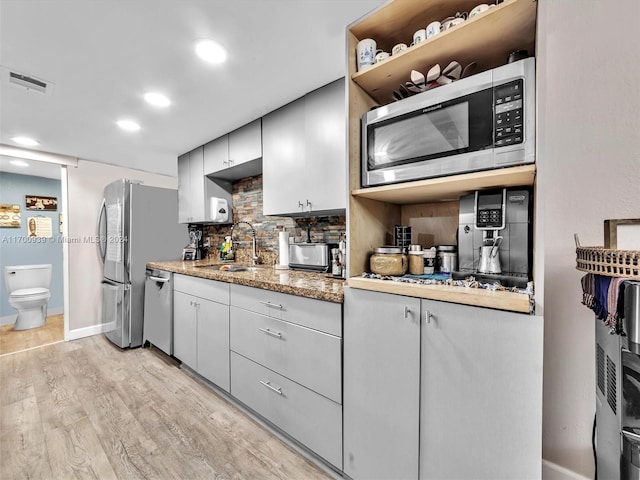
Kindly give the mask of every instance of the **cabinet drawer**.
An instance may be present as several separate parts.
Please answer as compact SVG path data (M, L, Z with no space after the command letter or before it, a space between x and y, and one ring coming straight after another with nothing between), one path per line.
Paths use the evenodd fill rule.
M225 282L220 282L186 275L174 274L174 290L190 294L201 298L229 305L229 284Z
M317 454L338 468L342 470L342 413L340 405L292 381L287 379L256 363L234 352L231 352L231 394L246 405Z
M324 301L262 289L231 284L231 305L258 313L341 337L342 304Z
M342 403L341 396L341 339L338 337L232 306L231 311L230 348L242 355L308 388L329 398L338 403Z

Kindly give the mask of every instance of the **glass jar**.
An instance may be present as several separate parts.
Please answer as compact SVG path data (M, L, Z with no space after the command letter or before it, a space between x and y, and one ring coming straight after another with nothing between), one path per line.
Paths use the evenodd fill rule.
M409 250L409 265L408 269L410 274L415 275L419 275L423 274L424 269L423 252L420 246L420 250Z
M376 248L370 258L370 268L371 272L379 275L398 276L403 275L407 272L408 264L407 256L402 253L402 248L391 246L384 246Z

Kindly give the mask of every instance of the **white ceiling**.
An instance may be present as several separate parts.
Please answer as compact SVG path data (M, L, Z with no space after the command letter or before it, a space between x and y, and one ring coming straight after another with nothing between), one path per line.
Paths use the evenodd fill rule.
M4 81L0 83L0 143L14 145L10 137L25 135L39 140L39 150L170 175L177 175L176 156L228 132L344 75L345 69L345 26L382 4L383 0L0 0L0 65L54 83L52 96L26 90ZM212 38L228 50L228 62L217 66L203 63L193 52L193 43L199 38ZM168 109L160 110L146 104L142 97L149 89L164 92L174 102ZM138 133L125 133L114 124L121 117L135 118L143 127Z

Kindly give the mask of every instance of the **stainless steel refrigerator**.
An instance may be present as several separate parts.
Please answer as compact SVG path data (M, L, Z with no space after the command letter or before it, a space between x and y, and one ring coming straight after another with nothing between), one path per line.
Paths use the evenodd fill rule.
M98 251L103 264L102 297L102 319L105 335L112 342L121 348L137 347L142 345L143 333L145 270L147 261L179 260L182 249L188 242L187 229L178 223L178 195L176 190L148 186L122 178L106 186L98 220Z

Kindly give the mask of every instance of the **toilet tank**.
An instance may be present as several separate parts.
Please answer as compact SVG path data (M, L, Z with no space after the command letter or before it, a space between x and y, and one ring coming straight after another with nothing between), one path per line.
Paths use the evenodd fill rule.
M49 288L51 282L52 268L52 264L41 264L39 265L31 265L5 266L4 273L5 286L9 292L30 288Z

